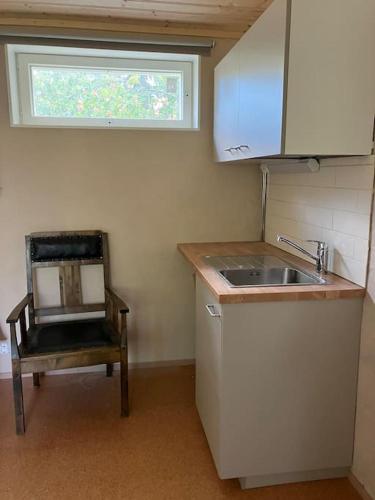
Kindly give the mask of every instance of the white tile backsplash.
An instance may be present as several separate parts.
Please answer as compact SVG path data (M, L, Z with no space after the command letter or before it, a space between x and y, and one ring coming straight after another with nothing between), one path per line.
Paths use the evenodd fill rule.
M364 239L360 239L356 238L354 241L354 253L353 255L355 260L362 261L366 260L368 258L369 250L369 241Z
M333 249L341 255L352 258L355 258L355 251L356 239L352 236L338 232L334 231L327 231L324 235L323 240L327 242L331 249ZM362 241L361 239L357 241Z
M357 205L357 212L363 214L367 214L371 213L373 193L370 191L359 190L358 192Z
M333 210L333 229L338 232L358 237L358 238L369 239L370 223L370 215L366 215L349 212L342 210Z
M288 246L276 242L277 234L281 233L302 244L313 252L316 247L304 241L308 239L318 239L326 241L329 247L329 270L365 287L369 245L369 239L374 180L374 156L368 157L334 158L322 160L320 172L314 173L282 174L271 174L268 196L266 231L266 241L302 257L300 253Z
M339 188L360 189L366 190L373 180L374 172L373 166L361 165L363 166L355 167L351 166L345 167L335 167L335 186Z
M352 166L356 167L366 165L374 166L374 156L359 156L357 157L353 156L350 157L337 157L322 159L320 163L324 167L337 167Z
M304 221L306 224L313 225L329 229L331 229L333 224L333 217L332 210L327 209L313 206L309 207L305 207Z

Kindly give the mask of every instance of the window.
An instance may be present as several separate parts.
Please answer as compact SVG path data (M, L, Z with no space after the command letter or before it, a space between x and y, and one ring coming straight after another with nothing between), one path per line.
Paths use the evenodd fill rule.
M198 127L198 80L199 56L194 55L115 51L56 47L8 45L7 50L9 88L12 126L70 127L109 127L194 129Z

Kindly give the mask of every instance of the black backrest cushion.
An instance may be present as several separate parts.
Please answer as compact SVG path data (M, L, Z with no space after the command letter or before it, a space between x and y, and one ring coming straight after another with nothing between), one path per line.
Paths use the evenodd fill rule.
M65 236L32 237L30 241L31 262L45 262L65 260L78 260L103 259L103 247L101 235L63 235Z

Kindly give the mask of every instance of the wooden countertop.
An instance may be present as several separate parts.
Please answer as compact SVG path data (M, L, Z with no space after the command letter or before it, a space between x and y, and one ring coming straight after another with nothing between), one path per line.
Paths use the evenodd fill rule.
M270 255L278 257L291 263L308 272L314 272L314 266L306 261L269 244L262 242L230 242L226 243L186 243L178 244L178 249L193 266L198 274L207 284L217 297L220 303L243 303L269 301L285 301L308 300L337 299L364 297L365 289L332 273L325 275L328 283L324 285L302 285L237 288L230 287L218 274L216 270L201 258L207 255L211 256L260 255Z

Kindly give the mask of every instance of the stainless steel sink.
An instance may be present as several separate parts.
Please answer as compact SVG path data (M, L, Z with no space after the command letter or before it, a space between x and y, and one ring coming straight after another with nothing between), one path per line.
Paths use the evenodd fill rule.
M317 285L323 285L329 282L320 275L313 272L308 272L289 262L271 255L262 255L212 256L208 255L202 258L210 267L214 268L219 275L232 287L271 286Z
M220 275L233 287L266 286L296 285L313 284L324 284L325 280L305 273L300 270L288 267L279 268L237 269L227 269L219 271Z

